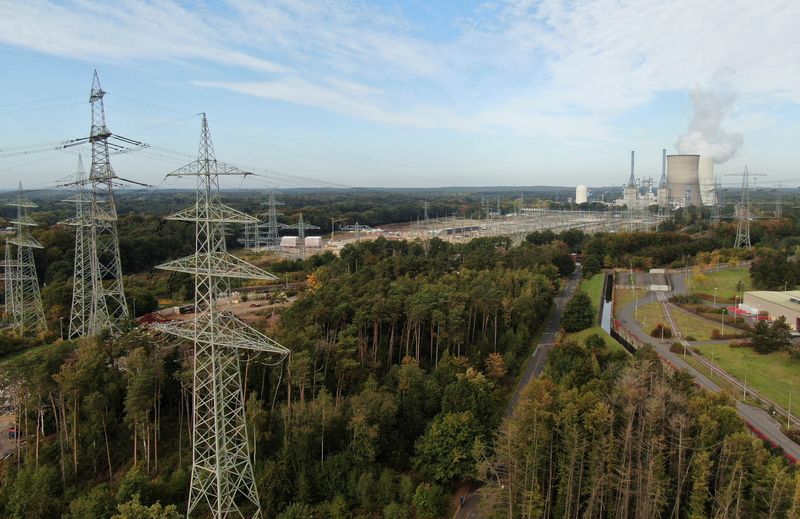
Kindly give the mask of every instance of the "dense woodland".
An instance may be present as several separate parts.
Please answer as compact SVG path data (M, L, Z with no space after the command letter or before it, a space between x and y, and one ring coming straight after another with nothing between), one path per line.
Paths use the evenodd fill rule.
M616 266L681 266L710 258L786 262L793 269L796 224L790 218L774 224L754 223L765 246L748 255L726 249L728 225L695 233L679 230L632 234L534 233L517 246L505 238L482 238L463 244L377 240L345 246L338 258L328 253L304 260L267 262L268 270L305 282L307 287L274 321L266 314L257 325L293 351L285 365L275 368L257 354L242 357L248 424L259 493L266 517L431 518L444 516L457 485L464 481L483 480L482 502L487 512L506 517L797 517L800 481L785 460L748 434L728 400L696 390L684 374L665 371L650 352L631 359L591 337L585 344L564 343L552 351L544 377L530 385L515 415L503 418L507 399L561 283L575 269L569 252L582 253L585 274ZM16 456L0 464L0 517L175 517L185 510L191 461L191 347L139 327L118 338L101 337L71 342L55 341L60 317L68 315L74 240L68 230L50 225L65 215L55 209L32 214L45 225L34 231L46 248L36 257L52 336L41 340L0 336L0 384L20 411L19 426L25 440ZM151 270L155 265L193 250L193 228L145 213L137 200L125 200L119 227L126 289L139 314L156 308L158 298L191 299L192 279ZM174 199L152 211L167 213L187 201ZM582 323L593 314L576 302L575 315ZM406 210L419 212L419 199L408 196Z
M243 359L250 427L261 499L269 516L301 517L307 508L335 518L340 513L367 516L415 511L418 517L440 515L452 482L469 475L475 470L470 449L477 438L490 442L509 383L549 308L560 275L552 260L567 253L565 244L510 246L506 239L493 239L457 246L433 240L426 244L379 240L346 247L340 258L316 269L309 278L310 289L283 314L274 336L294 352L284 369L273 369L257 357ZM118 339L101 338L49 345L11 361L2 375L22 413L20 427L26 439L18 465L6 465L0 493L0 510L13 517L46 517L67 513L71 517L104 517L137 494L142 503L185 503L189 462L190 348L137 329ZM456 451L462 463L452 463Z
M531 381L514 415L502 423L492 451L479 466L479 475L486 484L481 493L489 517L636 518L668 517L705 518L794 518L800 516L800 474L746 430L729 397L696 389L687 373L668 371L652 350L640 350L633 360L610 357L602 340L588 339L585 345L565 343L551 351L545 377Z

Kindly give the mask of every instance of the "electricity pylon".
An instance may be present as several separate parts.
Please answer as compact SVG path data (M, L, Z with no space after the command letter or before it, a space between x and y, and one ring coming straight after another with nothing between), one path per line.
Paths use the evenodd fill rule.
M8 237L6 237L4 247L4 260L3 264L4 272L4 317L9 320L13 319L14 311L14 303L13 280L14 275L13 270L16 266L16 260L12 259L11 248Z
M86 192L86 179L81 155L79 155L76 173L75 194L63 201L75 204L75 216L59 222L60 224L70 226L75 229L75 245L73 287L72 301L68 333L69 339L89 334L92 308L93 252L90 241L93 224L90 211L91 195Z
M751 248L750 231L750 200L749 196L750 176L765 176L762 174L750 173L746 166L742 175L742 184L741 199L738 205L737 233L734 245L734 248Z
M275 251L280 249L280 239L279 230L287 227L286 225L279 222L277 217L283 214L277 210L277 206L285 205L275 199L275 191L272 187L269 192L268 201L260 205L267 206L266 221L258 221L253 224L245 225L245 235L244 239L239 241L244 244L245 248L252 250L268 250Z
M90 288L91 298L88 331L91 335L97 334L104 330L119 331L122 323L128 319L128 310L124 293L117 227L117 213L114 192L114 182L117 177L111 166L107 139L112 135L106 126L103 99L105 93L101 87L97 73L95 70L90 98L92 121L89 139L92 157L88 182L91 188L89 239L91 254L90 263L91 278Z
M18 196L7 205L17 208L16 219L11 221L16 231L15 235L7 240L7 244L13 244L16 248L16 258L10 266L6 265L6 280L7 294L11 296L11 312L14 326L20 335L33 330L39 333L45 332L47 327L43 310L39 285L32 250L44 248L30 233L30 228L38 225L27 214L28 209L39 207L34 203L23 196L22 185L20 181ZM9 253L6 261L14 256Z
M198 160L167 175L174 177L196 176L196 205L167 218L171 220L194 222L196 231L196 254L161 265L156 268L192 274L195 279L195 308L197 313L194 320L153 325L156 329L194 342L193 389L193 459L187 516L207 506L213 518L245 517L245 513L252 509L252 518L262 516L246 434L245 411L239 364L239 350L263 352L279 357L279 363L289 354L287 349L219 307L219 296L228 278L275 280L274 276L226 252L224 230L226 224L252 224L256 219L221 203L219 192L219 176L245 176L249 173L216 161L206 119L203 113L201 137Z
M284 225L285 230L286 229L298 230L298 246L300 250L300 254L301 258L305 259L305 231L307 230L320 229L320 227L312 224L306 224L303 220L303 216L300 212L298 223L293 225Z
M268 201L266 204L268 208L267 215L267 220L265 225L258 224L257 233L262 244L262 247L272 251L280 249L280 239L279 230L286 227L286 225L278 222L278 216L283 215L277 210L277 206L285 204L278 202L275 198L275 189L270 189ZM265 229L266 231L262 236L261 231Z

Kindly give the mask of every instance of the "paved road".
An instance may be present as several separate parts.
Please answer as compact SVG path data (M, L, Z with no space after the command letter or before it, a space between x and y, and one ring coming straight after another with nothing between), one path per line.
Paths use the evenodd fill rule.
M661 356L680 369L686 369L700 386L715 392L721 391L720 386L684 361L682 355L674 353L669 350L671 342L667 341L662 342L647 335L634 319L634 314L636 302L631 302L620 309L617 315L620 320L624 321L627 328L642 341L650 343ZM779 446L789 455L796 459L800 459L800 446L787 437L781 430L777 421L762 409L751 406L737 400L736 407L743 419L763 433L769 441ZM649 301L649 296L638 299L638 304L644 304Z
M564 308L575 292L581 278L580 270L576 270L562 290L554 299L554 304L548 316L547 321L536 348L526 363L523 373L505 410L505 416L510 416L516 406L522 391L534 376L539 376L543 370L547 355L552 347L561 326L560 321Z
M560 329L561 317L565 306L575 292L581 278L580 270L575 271L561 291L554 299L554 304L548 316L545 326L538 343L531 357L527 359L523 372L507 405L505 412L506 417L510 417L520 398L522 391L532 378L541 374L544 368L547 356L554 343L556 336ZM484 517L479 508L479 498L475 491L480 487L477 483L471 487L464 506L457 511L454 517L458 519L479 519Z

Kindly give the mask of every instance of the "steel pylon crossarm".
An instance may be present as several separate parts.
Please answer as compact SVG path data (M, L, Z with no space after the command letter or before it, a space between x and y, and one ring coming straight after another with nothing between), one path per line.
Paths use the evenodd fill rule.
M257 280L277 280L277 277L258 268L226 252L220 251L200 255L196 254L182 258L157 266L158 269L187 273L197 276L213 273L210 277L219 278L233 278Z
M211 311L203 311L194 320L163 323L153 323L153 328L177 337L188 340L194 340L207 344L223 344L229 348L274 354L281 358L286 357L289 352L287 348L245 323L232 314L225 312L220 312L212 317Z

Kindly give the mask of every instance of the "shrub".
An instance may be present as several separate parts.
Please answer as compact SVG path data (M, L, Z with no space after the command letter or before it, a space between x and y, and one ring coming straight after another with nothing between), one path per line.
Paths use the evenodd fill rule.
M665 325L662 323L658 323L655 328L651 331L650 336L656 338L671 338L672 336L672 332L670 327Z
M674 342L670 347L670 351L674 353L683 354L685 350L684 345L678 342Z

